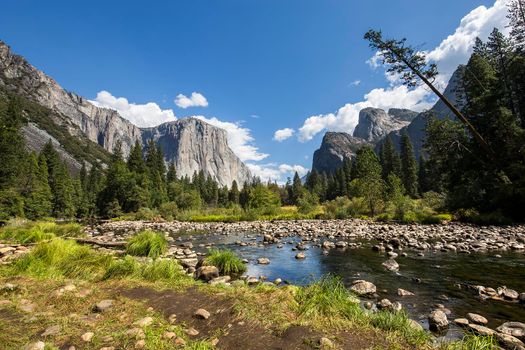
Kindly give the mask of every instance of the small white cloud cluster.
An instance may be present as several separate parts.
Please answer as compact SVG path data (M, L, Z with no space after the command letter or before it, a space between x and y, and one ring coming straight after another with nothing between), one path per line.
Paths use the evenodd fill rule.
M281 142L293 136L295 130L291 128L285 128L283 129L282 129L275 131L274 136L274 140Z
M130 103L127 98L114 96L109 92L104 90L97 93L95 100L90 100L91 103L99 107L108 108L115 110L123 117L139 127L152 127L169 121L173 121L177 119L172 109L163 110L157 103L151 102L143 104Z
M208 102L206 98L200 93L196 92L192 92L191 96L189 97L183 94L180 94L175 98L174 103L179 107L185 109L191 107L206 107L208 106Z

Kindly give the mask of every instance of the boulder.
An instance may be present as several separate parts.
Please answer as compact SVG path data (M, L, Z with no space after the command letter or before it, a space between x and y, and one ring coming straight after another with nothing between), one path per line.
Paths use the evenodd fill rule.
M350 288L350 289L357 294L360 295L374 294L377 290L376 286L372 283L367 281L361 280L355 280Z
M506 322L496 328L497 331L504 334L510 335L519 339L525 341L525 323L519 322Z
M390 259L381 264L383 265L382 266L386 268L387 270L392 271L398 271L399 269L399 265L394 259Z
M430 330L437 331L441 331L447 328L449 324L446 314L441 310L435 310L430 313L428 317L429 325Z
M208 281L212 280L214 278L219 277L219 271L217 267L213 266L201 266L196 270L195 275L196 273L196 278L201 280Z
M257 261L257 263L262 265L266 265L270 264L270 260L267 258L259 258Z
M305 259L306 257L307 256L303 253L301 252L297 254L296 254L295 258L299 260Z
M495 333L495 336L498 341L498 343L504 347L505 349L516 350L525 350L525 345L522 341L517 338L507 334L499 333Z
M467 327L469 324L470 323L468 319L464 318L456 318L458 319L454 319L454 323L461 327Z
M467 327L475 333L482 336L491 336L495 334L496 332L493 330L487 327L475 324L470 323Z
M114 300L108 299L107 300L103 300L99 302L93 307L93 311L96 312L103 312L109 309L113 306Z
M397 291L398 296L414 296L415 294L407 290L406 290L399 288Z
M472 313L468 313L467 316L467 318L471 321L476 324L482 325L486 325L488 322L488 320L484 317L478 314Z

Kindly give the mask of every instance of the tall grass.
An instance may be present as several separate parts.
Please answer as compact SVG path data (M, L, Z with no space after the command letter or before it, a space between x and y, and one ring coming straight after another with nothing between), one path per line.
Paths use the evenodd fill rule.
M141 263L131 256L128 255L122 259L112 261L105 272L102 278L103 280L112 279L132 278L137 279L142 279L150 281L169 280L174 280L185 276L179 264L173 260L169 259L159 259L149 262Z
M213 249L209 251L209 254L204 261L204 265L212 265L218 268L222 275L228 275L232 274L237 275L241 274L246 271L246 267L240 258L236 256L234 252L230 250L223 250Z
M370 315L372 325L377 328L387 331L391 331L396 332L404 337L410 344L424 344L430 340L430 336L428 332L417 328L413 325L406 312L404 310L397 312L382 311Z
M22 221L16 220L0 230L0 240L4 240L17 243L26 244L39 242L45 240L49 240L55 237L70 237L82 235L82 226L75 223L59 224L52 222L40 222Z
M471 333L464 336L462 340L458 341L442 343L438 348L440 350L496 350L501 348L498 345L497 340L492 336L478 336Z
M145 230L130 238L126 247L126 253L131 255L142 256L146 256L154 259L162 255L167 251L168 247L168 243L166 239L162 234L149 230Z
M58 278L64 277L69 278L73 278L90 279L97 275L103 274L111 259L110 256L101 254L88 247L80 245L73 241L56 238L49 242L41 242L28 254L17 260L11 268L11 272L15 274L19 274L23 273L37 277Z
M299 289L295 297L297 304L299 314L303 317L308 319L315 318L325 318L340 317L346 319L351 319L361 314L362 312L359 306L359 300L346 289L340 278L330 275L326 275L318 281L306 287Z

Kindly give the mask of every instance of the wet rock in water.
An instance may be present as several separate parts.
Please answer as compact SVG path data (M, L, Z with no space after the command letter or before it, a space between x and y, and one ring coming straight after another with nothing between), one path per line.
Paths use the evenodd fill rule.
M376 293L377 289L375 285L372 283L367 281L361 280L357 280L353 282L351 287L350 288L352 291L359 295L363 295L372 294Z
M94 335L94 333L92 332L88 332L84 333L81 337L81 339L85 342L90 342L92 339Z
M348 243L344 241L339 241L335 243L335 246L338 248L344 248L348 246Z
M297 254L296 254L295 258L299 260L305 259L306 257L307 256L303 253L301 252Z
M335 248L335 243L334 243L330 241L324 241L322 244L323 249L330 249Z
M371 302L368 301L363 304L365 308L365 309L369 310L372 309L373 305Z
M517 300L519 297L519 293L516 291L505 287L503 290L501 295L506 299L509 300Z
M333 349L334 347L334 343L329 339L325 337L321 337L319 341L319 348L322 349Z
M454 323L459 326L462 327L467 327L469 324L469 320L465 318L456 318L458 319L454 319Z
M400 302L396 301L397 302L393 302L391 306L390 310L394 312L398 312L402 310L403 308L402 304Z
M51 335L55 335L59 333L61 330L61 326L59 325L55 325L48 327L41 335L42 337L46 337Z
M525 341L525 323L519 322L506 322L504 323L495 329L501 333L513 336L522 340Z
M398 288L397 292L398 296L414 296L415 294L409 291L404 289Z
M113 307L114 301L115 300L109 299L105 300L103 300L99 302L94 306L93 311L96 312L104 312L108 310Z
M44 350L45 348L45 343L41 341L37 341L37 342L30 343L26 345L23 349L26 350Z
M196 273L196 278L201 280L208 281L212 280L214 278L219 277L219 271L217 267L213 266L201 266L196 270L195 275Z
M518 298L521 303L525 303L525 292L519 294L519 298Z
M251 276L247 278L246 281L247 284L250 285L258 284L260 281L257 277Z
M381 299L376 305L376 307L380 310L390 309L392 306L392 302L390 300L386 299Z
M498 343L504 347L505 349L518 350L525 350L525 345L522 341L517 338L507 334L497 333L495 333L495 336L498 341Z
M273 283L276 285L280 285L282 283L282 279L281 278L277 278Z
M384 246L382 245L374 245L373 247L372 245L372 250L379 252L384 252L386 250Z
M484 325L488 324L488 320L484 317L478 314L473 313L469 313L465 316L472 322L476 324L483 325Z
M197 309L199 310L195 311L194 316L197 318L207 320L211 315L207 310L203 309Z
M220 276L215 278L214 278L208 282L212 285L225 284L227 284L231 279L231 277L229 276Z
M441 331L447 328L449 324L446 314L441 310L435 310L430 313L428 317L429 325L430 330L437 331Z
M491 336L495 334L496 332L493 330L487 327L475 324L470 323L468 326L469 329L475 333L482 336Z
M394 259L398 257L398 254L394 252L388 252L387 254L389 258Z
M382 266L386 268L387 270L392 271L398 271L399 269L399 265L394 259L390 259L382 263Z
M262 265L266 265L270 264L270 260L267 258L259 258L257 261L258 264Z

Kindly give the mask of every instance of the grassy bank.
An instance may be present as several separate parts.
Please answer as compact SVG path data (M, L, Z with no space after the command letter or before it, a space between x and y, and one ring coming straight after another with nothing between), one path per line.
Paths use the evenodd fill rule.
M343 348L353 339L365 339L377 349L414 349L467 350L496 349L493 339L469 336L462 342L434 345L430 334L415 325L404 312L387 312L371 313L362 309L357 298L345 288L341 280L333 276L327 276L305 287L290 286L278 287L264 283L253 287L238 282L232 287L203 284L188 276L176 261L159 257L164 249L157 249L155 244L164 246L157 233L147 232L130 241L127 252L131 253L129 246L139 243L140 249L133 250L140 258L123 253L115 256L69 240L64 227L54 228L32 248L31 252L11 263L0 267L0 287L7 281L15 287L0 288L0 344L6 344L6 349L17 349L32 341L40 339L47 342L50 347L79 342L82 335L88 331L96 334L91 342L81 343L86 349L99 349L108 342L119 348L133 348L139 340L145 349L172 349L175 336L182 349L211 349L214 338L227 337L226 323L206 337L198 338L188 336L186 323L172 320L141 301L122 297L120 293L134 287L141 287L147 290L167 291L176 295L183 293L202 293L214 303L221 301L233 305L235 322L250 322L269 334L282 334L291 328L299 326L324 336ZM224 273L241 273L245 267L235 255L226 251L212 251L205 262L217 266ZM92 307L102 299L114 299L116 306L108 312L93 314ZM144 334L138 338L130 331L137 328L136 321L151 316L151 323L138 330ZM45 337L40 336L47 328L60 325L60 332ZM18 236L10 229L9 239L17 241L27 236L21 228ZM166 333L176 334L168 339ZM27 312L29 304L33 310Z

